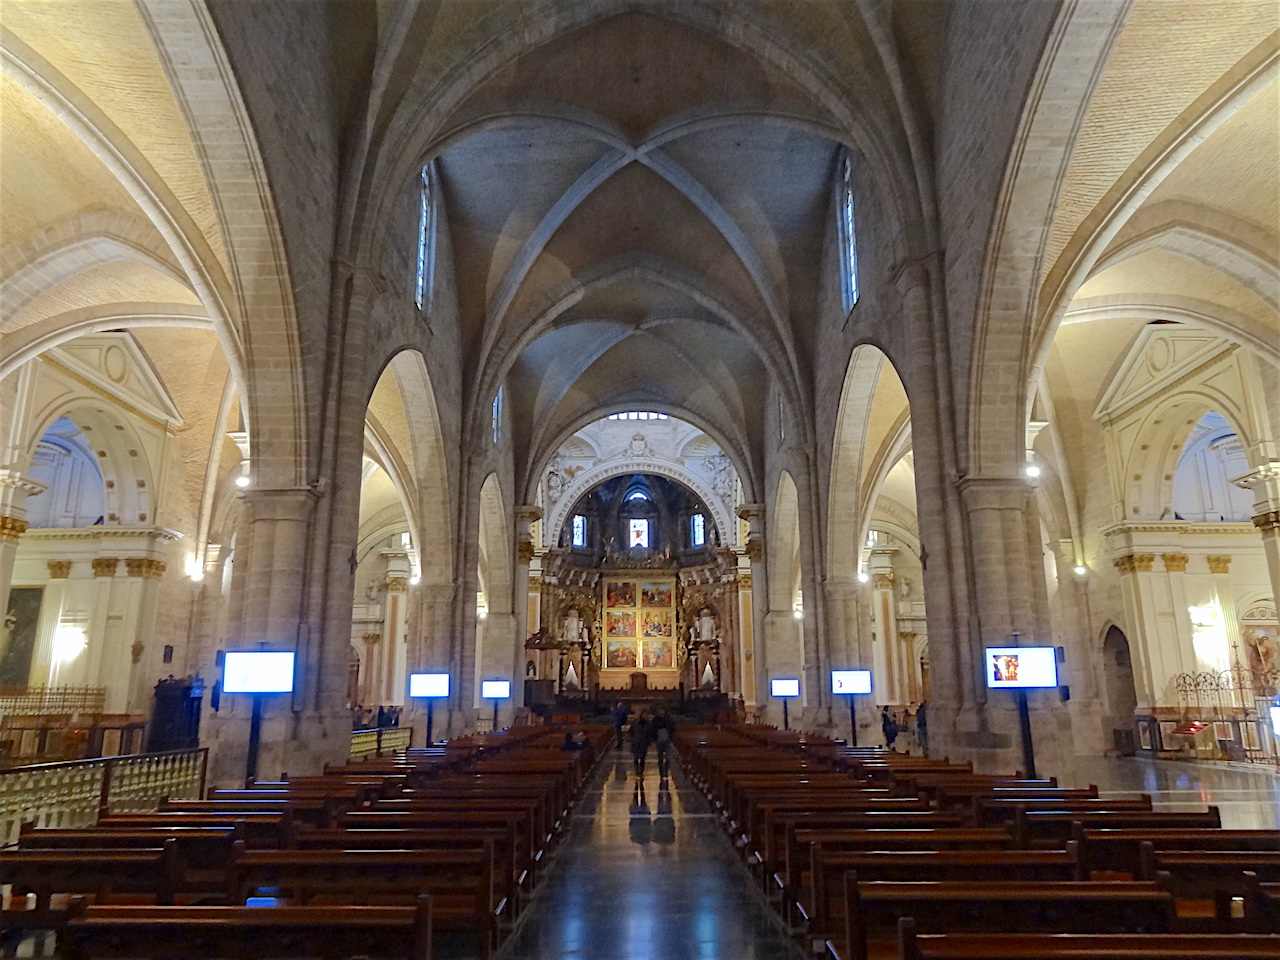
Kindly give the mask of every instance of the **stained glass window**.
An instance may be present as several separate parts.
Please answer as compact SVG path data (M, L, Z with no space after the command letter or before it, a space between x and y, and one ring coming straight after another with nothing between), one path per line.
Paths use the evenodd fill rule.
M572 522L572 542L574 547L585 547L587 544L587 518L583 515L574 515Z
M646 519L631 519L629 522L629 548L649 548L649 521Z
M430 165L425 165L421 171L420 194L420 226L418 242L417 270L415 292L415 301L420 311L430 301L434 271L435 226L436 218L434 191Z
M843 298L846 311L852 308L859 299L855 219L855 202L850 159L845 155L841 168L840 228L839 232L842 250L842 260Z

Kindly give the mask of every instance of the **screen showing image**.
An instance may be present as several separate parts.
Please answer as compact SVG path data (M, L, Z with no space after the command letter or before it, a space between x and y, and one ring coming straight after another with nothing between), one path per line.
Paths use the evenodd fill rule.
M481 697L485 699L505 699L510 697L511 682L507 680L489 680L481 682Z
M409 675L409 697L438 698L449 696L449 675L420 673Z
M1058 685L1056 648L1052 647L987 647L985 651L987 685L991 688L1033 688L1054 687Z
M771 679L771 695L775 697L794 697L799 696L799 679Z
M871 670L844 670L831 672L832 694L869 694L872 690L872 681Z
M285 652L249 651L245 652L227 652L224 659L222 692L227 693L258 693L289 692L293 690L295 652Z

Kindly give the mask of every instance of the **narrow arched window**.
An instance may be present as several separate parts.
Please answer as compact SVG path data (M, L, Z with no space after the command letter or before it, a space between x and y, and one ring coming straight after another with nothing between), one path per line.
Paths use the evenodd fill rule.
M838 233L840 241L841 260L842 300L846 312L856 304L859 298L856 235L855 206L851 160L847 154L842 157L839 190L839 214Z
M420 223L418 243L415 300L417 306L421 311L431 300L434 272L436 221L436 207L435 186L430 163L421 169L420 190Z
M491 410L491 423L493 443L498 444L501 438L501 427L503 400L503 388L500 386L493 400Z

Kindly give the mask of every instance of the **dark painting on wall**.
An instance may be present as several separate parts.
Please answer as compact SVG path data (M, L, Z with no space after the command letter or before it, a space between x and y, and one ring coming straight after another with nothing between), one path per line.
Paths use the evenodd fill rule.
M7 611L0 629L0 686L25 686L29 679L44 589L43 587L13 587L10 592Z

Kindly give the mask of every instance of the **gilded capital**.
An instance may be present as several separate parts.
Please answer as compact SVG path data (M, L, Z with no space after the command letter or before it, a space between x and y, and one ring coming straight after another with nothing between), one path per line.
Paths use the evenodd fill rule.
M1275 532L1280 531L1280 511L1272 510L1256 515L1252 519L1253 524L1262 532Z
M90 561L95 577L103 578L115 576L120 561L116 558L95 558Z
M5 515L0 515L0 542L16 542L28 528L28 524L25 520Z
M372 632L370 633L366 633L362 635L362 639L366 644L371 645L376 644L381 638L381 633Z
M1154 564L1154 554L1129 554L1117 558L1113 561L1118 570L1123 573L1151 572Z
M127 576L137 578L158 579L162 577L168 565L163 561L150 558L125 558Z
M69 577L72 565L72 561L68 560L49 560L47 564L50 579L66 579Z
M1171 572L1185 572L1189 558L1186 554L1178 553L1166 553L1161 555L1166 571Z
M879 572L873 574L873 584L876 589L883 590L887 590L892 589L895 580L895 576L893 572Z
M406 592L408 585L408 579L403 576L398 576L392 575L385 578L386 589L390 592Z
M764 550L763 543L758 537L752 537L747 540L745 552L749 560L753 562L760 562L763 558Z
M1206 559L1211 574L1228 574L1232 557L1228 556L1207 556Z
M737 575L737 582L740 590L752 590L752 574L749 572L739 572Z

